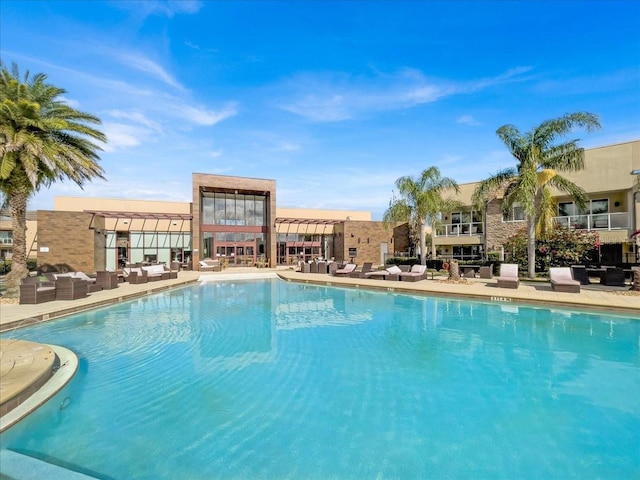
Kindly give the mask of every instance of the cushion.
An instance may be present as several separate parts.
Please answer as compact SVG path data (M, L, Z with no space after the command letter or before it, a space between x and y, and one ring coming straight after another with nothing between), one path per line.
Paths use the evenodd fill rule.
M402 271L398 266L394 265L390 267L389 267L386 269L389 274L400 274Z
M412 266L411 271L413 273L423 274L426 270L426 265L425 265L416 264Z

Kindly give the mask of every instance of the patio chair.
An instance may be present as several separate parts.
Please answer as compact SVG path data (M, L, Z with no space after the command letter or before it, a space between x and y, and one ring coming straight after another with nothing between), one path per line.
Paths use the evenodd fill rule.
M356 269L357 265L353 263L348 263L342 268L338 269L334 272L334 276L349 276Z
M302 262L300 265L300 272L303 273L309 273L311 272L310 268L310 264L306 262Z
M499 275L497 278L497 286L501 288L506 288L517 289L519 286L518 268L518 264L501 264L500 267Z
M580 293L580 283L578 280L574 280L572 276L572 270L568 267L551 267L549 270L549 275L552 288L554 291L572 293Z
M602 278L601 283L608 286L625 286L625 276L623 268L611 267L607 267L604 272Z
M362 267L361 269L357 269L350 273L348 276L352 278L364 278L366 273L370 272L372 268L373 264L372 262L365 262Z
M88 283L82 279L70 276L59 276L55 282L55 300L74 300L87 297L88 291Z
M571 268L572 278L580 282L581 285L586 285L590 283L589 276L586 266L582 265L573 265L569 268Z
M479 273L478 271L479 278L489 279L493 278L493 264L488 265L479 267Z
M397 265L392 265L383 270L372 271L365 274L365 278L375 279L379 279L395 281L399 281L402 270Z
M98 271L96 274L96 284L100 286L104 290L108 290L113 289L118 287L119 280L117 272L103 271Z
M410 272L402 272L399 274L399 278L401 281L414 282L423 280L427 278L427 269L426 265L421 265L417 264L412 266Z
M28 277L21 280L19 304L37 304L45 302L56 300L56 288L54 282L42 279L38 277Z
M130 268L124 268L125 279L131 284L141 284L148 283L147 272L140 267L134 267Z

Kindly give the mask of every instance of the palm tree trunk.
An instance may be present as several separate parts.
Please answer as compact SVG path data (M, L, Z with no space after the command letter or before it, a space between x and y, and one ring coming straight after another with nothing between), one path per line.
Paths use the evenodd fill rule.
M449 269L449 279L450 279L457 282L460 281L460 277L459 264L457 260L452 259L450 262Z
M420 249L421 265L426 265L426 243L425 228L425 224L424 220L419 222L420 234Z
M18 298L20 289L21 280L27 276L26 237L26 217L27 201L29 196L28 192L16 189L11 194L9 200L12 219L13 241L11 270L7 276L7 289L4 295L7 298Z
M532 217L527 217L527 229L528 233L527 240L527 248L528 268L528 272L529 278L535 278L536 275L535 270L536 255L535 254L536 238L535 234L536 220Z

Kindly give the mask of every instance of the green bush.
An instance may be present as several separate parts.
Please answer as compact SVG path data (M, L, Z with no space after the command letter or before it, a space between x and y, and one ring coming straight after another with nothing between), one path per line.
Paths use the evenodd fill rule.
M549 267L564 266L597 262L597 250L600 245L598 233L593 231L577 230L569 229L561 225L558 225L543 238L536 240L536 272L547 272ZM508 252L509 262L518 263L523 270L528 270L527 246L527 238L526 229L522 229L512 236L508 238L505 244L505 248Z

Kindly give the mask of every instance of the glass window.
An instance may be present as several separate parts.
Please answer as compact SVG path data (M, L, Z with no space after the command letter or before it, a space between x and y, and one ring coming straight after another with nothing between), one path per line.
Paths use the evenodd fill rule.
M503 221L522 221L526 219L525 212L522 206L516 203L515 203L509 212L503 216Z
M599 200L592 200L591 203L591 212L592 214L596 214L609 213L609 204L607 199L601 199Z

